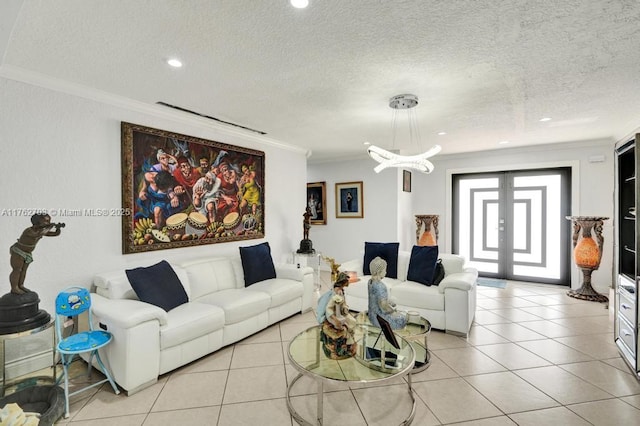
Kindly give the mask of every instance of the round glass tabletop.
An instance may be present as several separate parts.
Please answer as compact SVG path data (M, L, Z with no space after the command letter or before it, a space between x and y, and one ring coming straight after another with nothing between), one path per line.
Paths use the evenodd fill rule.
M356 355L350 358L339 360L330 359L324 354L320 337L321 326L312 327L298 334L289 344L288 355L293 367L305 375L327 380L357 382L367 382L386 380L410 372L413 367L415 359L415 353L412 345L403 338L397 339L401 349L397 349L387 342L380 329L364 325L357 325L354 338L358 345Z

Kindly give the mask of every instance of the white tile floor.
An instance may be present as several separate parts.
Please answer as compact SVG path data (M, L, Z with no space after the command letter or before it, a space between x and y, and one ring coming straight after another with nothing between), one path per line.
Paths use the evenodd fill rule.
M428 369L412 377L417 403L414 425L462 424L471 425L640 425L640 385L620 358L613 342L612 313L602 304L577 300L565 295L566 288L543 285L509 282L506 289L479 287L476 320L467 339L435 331L428 336L433 362ZM296 315L257 334L160 378L158 383L132 396L115 395L108 385L75 397L70 418L56 423L77 426L117 425L122 426L183 425L255 425L294 426L285 402L286 385L296 374L286 356L287 342L299 332L315 324L315 313ZM326 385L324 404L325 425L396 425L409 413L410 403L404 378L382 387ZM312 419L315 407L315 384L302 378L294 388L292 400L298 410Z

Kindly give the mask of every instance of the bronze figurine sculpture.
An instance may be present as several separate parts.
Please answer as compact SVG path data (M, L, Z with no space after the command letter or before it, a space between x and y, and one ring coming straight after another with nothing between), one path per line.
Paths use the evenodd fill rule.
M27 270L29 266L33 261L32 253L40 239L45 236L58 236L65 225L64 223L51 223L51 217L47 214L38 213L33 215L31 219L32 226L24 230L17 242L10 247L10 263L12 270L9 277L11 288L11 293L18 294L23 294L31 290L24 287L24 282Z

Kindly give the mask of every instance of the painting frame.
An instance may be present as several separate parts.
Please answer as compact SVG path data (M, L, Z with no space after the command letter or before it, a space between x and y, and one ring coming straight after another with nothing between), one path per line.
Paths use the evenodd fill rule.
M403 170L403 184L402 188L403 192L411 192L411 178L412 180L411 172L407 170Z
M335 208L336 218L364 218L363 191L363 181L354 181L352 182L343 182L335 184Z
M307 205L311 210L311 214L310 223L313 225L327 225L326 202L326 182L314 182L312 183L307 183Z
M265 238L265 152L122 121L121 126L121 136L122 210L131 214L122 216L122 253L127 254L245 240Z

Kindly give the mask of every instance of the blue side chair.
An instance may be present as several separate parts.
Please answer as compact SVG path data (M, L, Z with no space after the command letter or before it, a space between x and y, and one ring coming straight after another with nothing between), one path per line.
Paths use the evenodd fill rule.
M91 299L89 291L85 288L79 287L68 287L60 292L56 298L55 306L56 316L55 320L57 341L56 349L60 355L63 369L65 404L65 418L69 418L69 397L102 384L108 381L116 394L120 393L110 373L101 360L98 350L111 342L113 336L107 331L93 329L93 321L91 307ZM106 378L102 380L69 393L69 367L75 356L84 353L89 353L87 376L91 377L92 362L94 357ZM63 333L66 326L76 317L84 312L88 313L89 330L75 333L65 337Z

